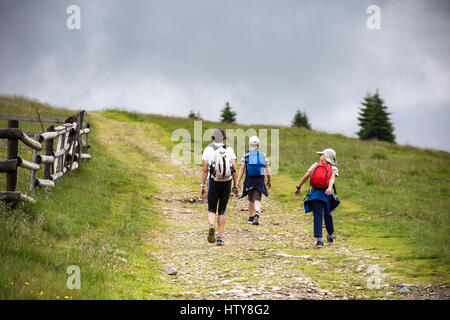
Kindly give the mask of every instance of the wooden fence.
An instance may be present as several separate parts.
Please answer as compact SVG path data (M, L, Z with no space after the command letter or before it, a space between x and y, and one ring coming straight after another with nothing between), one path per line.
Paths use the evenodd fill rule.
M16 116L0 116L0 119L8 120L8 128L0 128L0 139L7 139L7 160L0 160L0 172L6 173L6 191L0 191L0 199L13 204L22 201L36 202L34 198L21 192L16 190L17 186L17 173L19 167L31 171L31 195L34 195L34 188L41 187L51 188L55 187L55 182L67 173L71 174L72 172L80 167L83 160L88 160L93 157L88 153L89 149L88 137L90 130L87 120L87 114L84 110L64 120L48 118L35 118ZM25 121L40 122L44 132L43 123L50 123L61 124L56 127L52 125L42 134L26 132L19 128L19 121ZM33 150L33 157L32 161L25 160L19 156L19 141ZM37 172L44 166L44 179L37 178ZM38 154L42 150L46 154ZM81 139L84 135L85 139Z

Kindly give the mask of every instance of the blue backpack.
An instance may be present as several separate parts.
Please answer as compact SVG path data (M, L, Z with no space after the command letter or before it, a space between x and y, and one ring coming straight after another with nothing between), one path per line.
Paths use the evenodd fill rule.
M247 175L250 176L257 176L264 175L265 162L265 158L263 154L260 150L250 150L246 160L246 165Z

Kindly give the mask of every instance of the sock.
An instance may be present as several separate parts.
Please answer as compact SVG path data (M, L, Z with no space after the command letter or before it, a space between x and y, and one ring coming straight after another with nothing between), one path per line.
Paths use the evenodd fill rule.
M259 211L255 211L255 215L259 216L260 214L260 212Z
M317 239L318 241L322 241L323 243L323 241L322 237L318 237Z

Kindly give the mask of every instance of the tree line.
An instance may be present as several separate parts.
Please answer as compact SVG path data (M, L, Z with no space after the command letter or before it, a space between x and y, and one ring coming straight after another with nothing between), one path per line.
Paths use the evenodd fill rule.
M364 140L375 139L395 143L394 127L390 118L391 113L388 112L385 102L380 96L378 90L373 94L367 93L359 109L357 120L360 130L356 133L360 139ZM301 111L299 108L295 114L291 123L291 127L298 127L308 129L312 128L305 110ZM221 110L219 121L225 123L235 123L237 114L231 107L229 102L226 102L224 107ZM201 120L200 112L198 111L191 110L188 116L190 119Z

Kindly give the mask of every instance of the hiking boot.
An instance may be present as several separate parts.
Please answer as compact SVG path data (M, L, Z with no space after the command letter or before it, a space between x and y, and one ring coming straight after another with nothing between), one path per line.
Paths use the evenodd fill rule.
M224 245L223 236L219 236L221 235L217 236L216 245L218 246L222 246Z
M320 238L317 240L316 247L321 248L323 247L323 240Z
M254 220L254 219L253 215L252 217L249 217L248 220L248 224L253 224Z
M254 217L253 225L259 225L259 214L255 214Z
M327 242L329 243L333 243L334 241L334 237L332 235L328 235L327 238Z
M209 227L209 231L208 236L207 238L209 243L214 243L216 240L215 233L215 229L214 225L210 225Z

